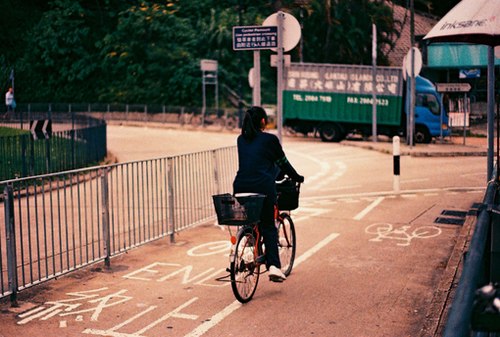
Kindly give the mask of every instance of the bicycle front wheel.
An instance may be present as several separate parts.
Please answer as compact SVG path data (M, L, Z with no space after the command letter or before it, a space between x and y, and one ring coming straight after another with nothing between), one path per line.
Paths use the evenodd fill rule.
M278 242L279 254L281 266L281 270L287 277L291 272L293 267L296 251L296 236L294 224L289 214L285 213L281 213L279 217L278 232Z
M242 303L250 302L256 290L259 279L259 265L256 261L257 257L256 247L257 241L255 234L251 230L241 232L236 243L234 254L230 266L230 273L232 290L237 300Z

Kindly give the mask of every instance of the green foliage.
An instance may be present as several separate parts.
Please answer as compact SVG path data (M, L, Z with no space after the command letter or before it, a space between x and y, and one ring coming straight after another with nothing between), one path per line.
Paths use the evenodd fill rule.
M308 11L308 17L304 25L304 61L311 62L338 63L371 64L372 22L377 25L377 38L379 54L378 59L379 64L387 64L387 57L380 52L382 46L387 44L390 48L392 37L398 33L394 28L394 21L391 10L382 0L371 1L367 0L340 0L335 3L329 1L321 2L312 1ZM325 25L317 25L321 21Z
M144 2L139 5L133 6L119 14L116 30L107 34L100 45L104 69L108 69L107 86L103 87L99 99L106 101L127 102L143 102L181 104L192 96L199 86L193 86L194 78L199 82L200 76L193 70L197 67L196 58L192 51L194 46L195 36L193 31L186 20L175 15L176 8L171 2L163 5Z
M17 135L28 134L29 132L24 130L12 128L4 127L0 127L0 137L17 136Z
M387 64L387 58L379 50L388 50L397 33L391 10L383 0L283 0L279 1L259 0L91 0L52 0L47 3L40 0L13 1L5 0L0 5L0 26L5 28L5 21L14 27L15 35L5 34L0 37L1 45L9 47L0 56L0 85L8 85L7 75L13 66L16 71L16 98L18 102L79 102L154 103L172 105L201 105L201 82L200 59L213 59L219 62L219 84L243 93L245 101L251 101L251 91L247 84L247 74L253 63L253 52L232 51L232 27L260 25L264 19L279 9L290 12L303 23L303 49L297 48L291 52L293 61L317 62L371 64L371 23L377 24L379 49L378 64ZM261 51L262 93L263 102L272 104L275 99L276 69L269 66L270 51ZM225 91L220 90L222 99ZM28 19L24 13L31 15Z

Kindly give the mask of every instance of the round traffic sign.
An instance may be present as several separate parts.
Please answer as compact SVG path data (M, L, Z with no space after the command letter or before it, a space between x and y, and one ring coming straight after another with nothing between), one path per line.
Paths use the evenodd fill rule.
M299 23L296 18L292 15L284 12L283 29L283 48L285 52L289 51L297 45L300 40L301 36L301 28ZM262 25L265 26L277 26L278 18L278 13L274 13L265 19ZM277 49L273 49L274 51Z
M415 47L413 47L415 60L414 61L414 66L413 68L414 72L414 76L418 76L419 75L422 68L422 55L419 49ZM406 81L406 75L410 76L412 67L411 62L411 55L412 49L410 49L403 59L403 76Z

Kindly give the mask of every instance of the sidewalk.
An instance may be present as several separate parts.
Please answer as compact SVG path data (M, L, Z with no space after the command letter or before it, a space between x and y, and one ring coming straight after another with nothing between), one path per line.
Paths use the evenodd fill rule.
M457 136L445 138L442 142L438 139L429 144L415 144L412 146L406 145L404 137L400 142L400 156L427 157L470 156L487 156L488 145L487 144L487 138L483 136L466 137L464 146L464 138ZM340 143L342 145L359 147L364 149L373 150L389 154L393 154L393 145L392 141L386 137L380 137L377 142L360 140L345 140Z

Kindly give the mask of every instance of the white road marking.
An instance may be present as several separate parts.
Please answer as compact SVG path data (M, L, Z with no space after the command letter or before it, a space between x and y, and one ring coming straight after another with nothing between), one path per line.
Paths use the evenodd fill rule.
M384 200L384 197L380 197L376 199L368 206L362 211L356 215L353 219L356 220L360 220L367 214L377 206Z
M296 259L294 263L294 267L296 267L316 253L321 249L340 235L339 233L331 233L331 234L311 248Z
M345 194L335 194L316 196L302 196L301 194L300 200L305 202L327 200L336 200L348 198L375 197L389 197L394 195L394 190L384 191L368 192ZM413 194L436 193L453 193L454 191L458 191L461 193L470 192L474 192L481 193L485 191L485 187L446 187L442 188L420 189L403 190L405 191L400 191L405 194Z
M238 309L242 307L241 303L237 301L234 301L223 309L214 315L208 320L205 321L184 337L198 337L204 334L219 323L225 318ZM296 267L309 258L330 242L340 235L337 233L331 233L331 234L314 246L307 251L295 260L294 266Z

